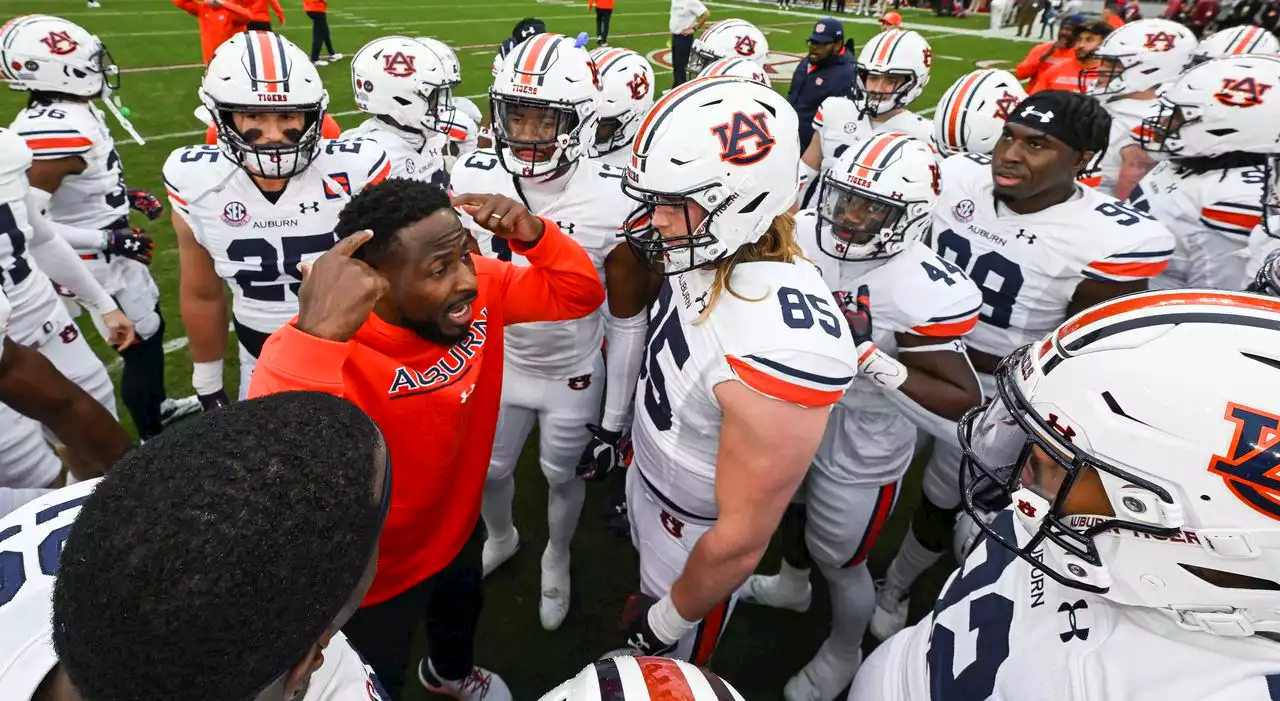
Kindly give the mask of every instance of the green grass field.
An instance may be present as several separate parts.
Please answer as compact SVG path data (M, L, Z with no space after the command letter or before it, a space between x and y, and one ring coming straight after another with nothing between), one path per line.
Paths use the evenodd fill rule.
M604 651L619 645L614 623L622 602L639 581L632 549L602 527L602 492L593 485L575 544L573 607L562 629L548 634L538 623L539 556L546 536L545 485L536 464L536 440L530 442L519 468L516 519L526 545L487 582L487 605L478 638L477 662L504 675L518 699L535 699ZM101 0L103 9L89 11L81 0L0 0L0 18L35 12L60 15L85 26L104 40L124 72L122 97L147 145L128 144L113 122L130 187L146 189L164 198L160 169L170 150L202 140L204 127L193 118L202 66L195 20L163 0ZM496 47L521 17L540 16L552 31L573 35L580 31L594 32L594 15L583 0L482 0L472 3L377 0L332 0L330 20L336 48L349 56L370 39L393 34L437 37L457 48L465 80L458 91L486 109L490 62ZM809 659L827 633L826 593L818 581L812 609L805 615L740 606L712 666L752 701L781 697L783 682ZM987 18L944 19L907 9L906 26L920 30L932 44L935 60L931 81L915 108L927 114L953 80L978 65L1010 65L1025 56L1029 43L979 35ZM177 302L178 258L173 232L166 219L151 224L135 214L135 225L144 226L157 242L153 271L162 292L162 305L168 324L167 386L172 396L190 394L190 364ZM803 54L806 33L822 12L803 6L784 12L770 5L709 1L713 19L744 18L764 28L775 53L775 86L785 93L791 70L784 52ZM667 0L618 0L612 23L611 43L649 54L667 47ZM363 118L354 112L347 60L320 70L331 96L330 109L344 128L354 126ZM902 535L907 513L918 499L913 479L871 561L873 572L882 572ZM306 50L310 44L310 26L298 0L284 0L288 23L282 31ZM948 568L941 565L924 580L915 598L917 616L930 605ZM879 30L873 20L849 18L845 29L860 45ZM24 104L21 94L0 92L0 113L13 116ZM227 350L227 386L233 395L237 384L234 344ZM95 348L116 373L116 356L94 337ZM405 699L426 698L426 692L410 681ZM669 71L657 64L659 90L669 87ZM770 554L761 570L776 570L776 555Z

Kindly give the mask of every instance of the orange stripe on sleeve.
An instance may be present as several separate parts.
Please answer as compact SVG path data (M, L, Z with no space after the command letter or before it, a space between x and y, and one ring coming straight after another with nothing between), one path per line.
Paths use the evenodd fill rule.
M1157 261L1121 262L1095 261L1089 264L1089 268L1102 273L1111 275L1144 278L1153 277L1163 272L1168 265L1168 260Z
M693 658L693 664L704 667L709 664L718 643L718 639L724 627L727 611L727 602L722 602L714 607L704 619L700 625L699 638L695 647ZM692 698L692 694L688 697L680 696L670 697L656 696L650 696L655 699L668 698Z
M183 206L187 206L188 203L176 194L171 190L166 189L168 195L174 202Z
M979 315L975 313L972 317L958 321L916 326L912 328L913 332L920 335L934 337L950 337L963 335L971 331L979 320Z
M62 150L91 147L93 143L91 139L81 136L75 137L65 137L30 139L26 140L27 145L32 151L49 150Z
M385 180L391 172L391 164L389 158L381 170L369 181L368 185L375 185Z
M1247 214L1206 207L1202 209L1202 215L1205 219L1237 227L1246 230L1251 230L1261 223L1262 219L1260 215Z
M727 355L726 359L739 380L761 394L809 408L828 406L838 401L843 396L843 391L831 391L819 390L794 384L759 370L734 356Z

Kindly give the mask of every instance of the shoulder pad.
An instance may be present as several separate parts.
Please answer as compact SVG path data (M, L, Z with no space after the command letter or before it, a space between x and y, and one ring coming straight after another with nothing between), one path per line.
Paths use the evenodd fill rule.
M94 146L92 134L84 128L75 111L52 107L41 107L22 110L11 127L26 143L36 160L51 160L71 156L80 156L89 152Z

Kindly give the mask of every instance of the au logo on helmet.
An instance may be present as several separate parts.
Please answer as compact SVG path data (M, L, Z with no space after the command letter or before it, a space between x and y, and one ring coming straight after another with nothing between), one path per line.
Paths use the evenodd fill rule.
M73 53L78 47L78 43L65 31L51 32L39 41L47 46L50 52L55 55L65 55Z
M626 83L633 100L640 100L644 98L648 91L649 87L649 82L647 77L643 72L638 72L633 75L631 80Z
M388 74L397 77L409 77L416 73L416 57L398 51L392 54L384 55L384 71Z
M997 119L1006 120L1011 116L1013 110L1019 102L1019 98L1010 93L1006 90L1001 97L995 101L995 105L996 111L995 116Z
M767 114L763 112L750 115L742 112L735 112L730 121L711 128L712 133L720 140L722 150L720 155L722 160L738 166L751 165L760 161L767 156L777 141L771 136L767 122Z
M1145 49L1157 52L1164 52L1172 50L1175 46L1176 42L1176 35L1164 31L1160 32L1149 33L1145 35L1144 48Z
M735 47L735 51L740 55L746 57L750 57L754 55L757 43L755 39L747 35L743 35L736 38Z
M1224 418L1236 425L1226 455L1214 455L1208 467L1209 471L1222 477L1228 488L1239 498L1260 513L1280 522L1280 416L1235 403L1228 403Z
M1272 85L1259 82L1252 76L1238 79L1232 78L1223 78L1222 88L1213 96L1221 103L1228 106L1247 108L1261 104L1263 95L1271 89Z

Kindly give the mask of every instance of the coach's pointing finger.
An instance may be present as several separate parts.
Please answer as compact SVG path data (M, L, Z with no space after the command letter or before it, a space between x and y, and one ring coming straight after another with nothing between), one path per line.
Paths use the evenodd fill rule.
M387 291L389 286L385 278L364 262L351 257L357 249L373 237L372 231L362 231L338 241L332 248L303 270L304 278L299 295L299 314L296 326L300 330L317 337L340 342L348 341L366 321L375 304Z

